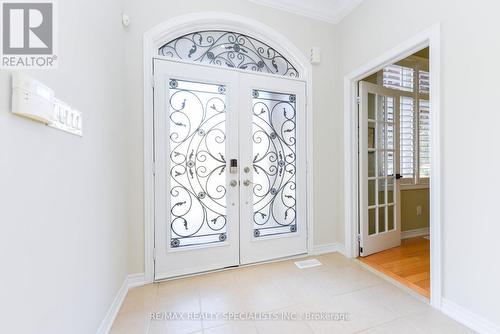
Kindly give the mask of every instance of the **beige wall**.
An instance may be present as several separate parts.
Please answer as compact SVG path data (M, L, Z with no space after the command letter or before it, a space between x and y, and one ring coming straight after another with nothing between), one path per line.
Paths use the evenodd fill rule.
M477 314L500 326L500 315L498 311L500 267L491 264L497 263L496 238L500 233L498 213L498 194L500 179L490 177L486 182L478 180L477 175L496 175L500 159L499 155L494 153L494 143L500 142L500 133L497 129L500 115L491 105L491 97L497 96L498 84L496 79L500 74L498 63L500 57L499 22L500 2L491 0L476 1L424 0L418 2L395 0L365 0L358 8L337 26L334 43L338 58L338 72L335 83L334 113L343 113L343 79L345 75L432 25L440 22L442 31L441 40L441 134L442 180L437 180L442 186L441 202L443 292L444 298ZM343 130L340 126L332 125L332 132ZM338 240L343 241L343 234L337 234ZM383 19L390 16L390 20Z
M337 231L343 220L342 165L342 131L331 131L333 125L342 123L341 113L334 112L332 96L333 89L333 80L336 69L335 47L332 42L334 38L334 26L329 24L260 6L245 0L214 0L210 1L196 0L171 1L151 0L125 0L125 11L131 16L131 24L126 33L126 68L127 112L131 117L128 133L130 137L129 147L130 157L129 163L133 169L129 181L130 196L128 213L131 220L129 227L129 272L134 273L144 271L143 169L143 102L142 90L143 80L142 51L142 40L144 32L156 25L171 18L184 14L203 11L223 11L246 16L257 20L275 29L287 37L307 56L312 46L319 46L321 50L322 63L313 67L314 133L314 186L315 190L314 221L314 245L330 244L336 240Z

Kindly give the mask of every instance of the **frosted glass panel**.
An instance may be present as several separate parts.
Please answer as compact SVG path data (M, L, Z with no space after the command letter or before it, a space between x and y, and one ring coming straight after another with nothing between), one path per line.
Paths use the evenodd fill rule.
M213 243L223 242L227 239L226 190L226 88L222 85L209 84L171 79L169 83L169 136L170 156L169 160L170 186L170 244L172 248Z
M296 96L291 94L253 90L252 131L253 163L253 210L254 238L263 236L293 233L297 232L296 205Z

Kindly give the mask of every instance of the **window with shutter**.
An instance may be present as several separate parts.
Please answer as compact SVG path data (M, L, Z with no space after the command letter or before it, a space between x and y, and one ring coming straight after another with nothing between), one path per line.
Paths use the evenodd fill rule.
M419 70L419 93L422 94L429 94L430 81L429 78L429 72L421 70Z
M414 99L406 96L401 96L400 101L401 106L400 107L400 173L402 177L410 179L414 178Z
M383 69L383 86L390 88L409 92L413 92L414 76L414 69L412 68L396 65L389 65Z
M384 87L400 91L400 130L400 173L403 179L403 183L410 184L414 184L424 182L429 178L430 172L430 142L429 101L428 97L430 85L429 72L421 70L419 64L412 67L397 65L390 65L384 68L382 72L382 83Z
M421 99L419 105L419 174L420 178L428 178L430 175L430 131L429 104L429 100Z

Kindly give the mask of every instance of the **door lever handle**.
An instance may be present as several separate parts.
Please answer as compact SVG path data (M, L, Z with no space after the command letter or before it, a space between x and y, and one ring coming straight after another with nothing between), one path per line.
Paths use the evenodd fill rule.
M402 178L402 175L398 173L395 175L396 180L398 180Z
M243 183L243 185L248 187L249 186L254 183L249 180L244 180Z

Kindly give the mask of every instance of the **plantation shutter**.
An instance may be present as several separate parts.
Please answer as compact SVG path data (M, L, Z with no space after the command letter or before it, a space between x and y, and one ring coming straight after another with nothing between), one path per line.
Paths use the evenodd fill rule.
M389 65L383 69L383 85L388 88L411 92L413 91L414 73L414 69L412 68L396 65Z
M420 99L419 106L419 170L419 174L420 178L428 178L430 175L430 162L430 123L429 104L429 100Z
M414 139L415 135L414 122L414 99L410 97L401 96L400 103L400 173L403 178L414 178Z

